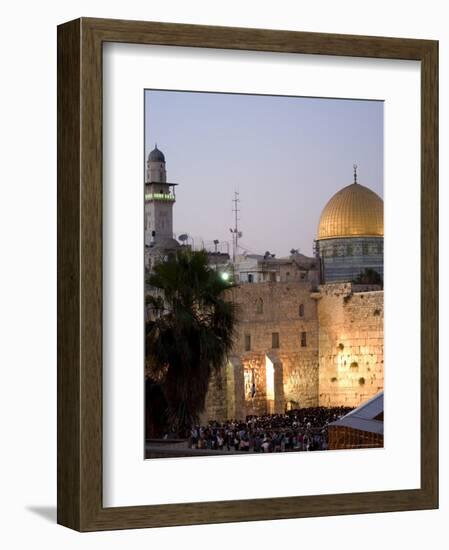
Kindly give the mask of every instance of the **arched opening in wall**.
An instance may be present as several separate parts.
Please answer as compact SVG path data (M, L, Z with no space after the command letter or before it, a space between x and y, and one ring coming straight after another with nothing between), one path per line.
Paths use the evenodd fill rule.
M274 365L270 358L266 355L266 362L265 366L266 374L266 390L267 414L273 414L275 409L275 392L274 369Z
M299 307L299 317L304 317L304 304L300 304Z
M262 298L258 298L256 301L256 313L261 314L263 313L264 303L263 305L263 300Z

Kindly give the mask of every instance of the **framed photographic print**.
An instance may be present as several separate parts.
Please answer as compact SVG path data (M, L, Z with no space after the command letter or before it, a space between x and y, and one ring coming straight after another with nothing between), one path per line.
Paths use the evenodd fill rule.
M437 199L438 167L438 43L433 41L81 18L58 27L58 523L82 531L243 521L436 508L438 504Z

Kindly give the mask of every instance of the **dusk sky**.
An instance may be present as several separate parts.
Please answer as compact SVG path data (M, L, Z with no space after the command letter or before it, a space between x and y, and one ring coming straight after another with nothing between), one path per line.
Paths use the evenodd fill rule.
M184 232L193 237L196 246L202 241L209 247L215 238L223 243L232 241L229 228L234 226L233 204L234 190L240 193L239 229L244 233L240 245L249 252L262 254L268 250L279 257L288 255L291 248L297 248L304 254L311 255L321 211L334 193L353 181L353 163L358 164L358 181L383 197L383 102L369 101L188 92L150 91L145 92L145 145L146 157L156 143L165 156L168 181L178 183L174 208L174 231L177 236Z

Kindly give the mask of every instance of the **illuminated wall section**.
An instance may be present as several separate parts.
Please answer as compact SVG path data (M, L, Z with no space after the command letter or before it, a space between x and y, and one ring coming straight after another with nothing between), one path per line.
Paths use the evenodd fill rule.
M355 292L351 283L343 284L323 285L318 301L319 337L319 405L324 406L357 406L376 394L384 388L384 362L383 291L373 291Z

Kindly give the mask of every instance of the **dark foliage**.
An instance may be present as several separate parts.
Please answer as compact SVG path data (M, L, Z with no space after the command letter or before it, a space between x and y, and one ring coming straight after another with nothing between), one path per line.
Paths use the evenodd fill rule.
M359 274L353 282L357 284L371 284L382 285L383 281L379 273L375 270L371 268L367 268L360 272Z
M159 383L167 404L166 409L166 420L171 430L183 437L193 423L198 422L198 416L204 410L206 394L211 374L222 366L233 345L235 318L235 305L224 298L224 292L232 286L228 281L224 281L217 272L209 267L206 253L183 250L174 257L157 265L147 281L154 291L146 299L153 311L153 319L146 324L146 364L152 378Z
M167 403L160 383L149 377L145 381L145 435L147 439L158 438L162 432L166 432L168 430L166 414L167 407Z

